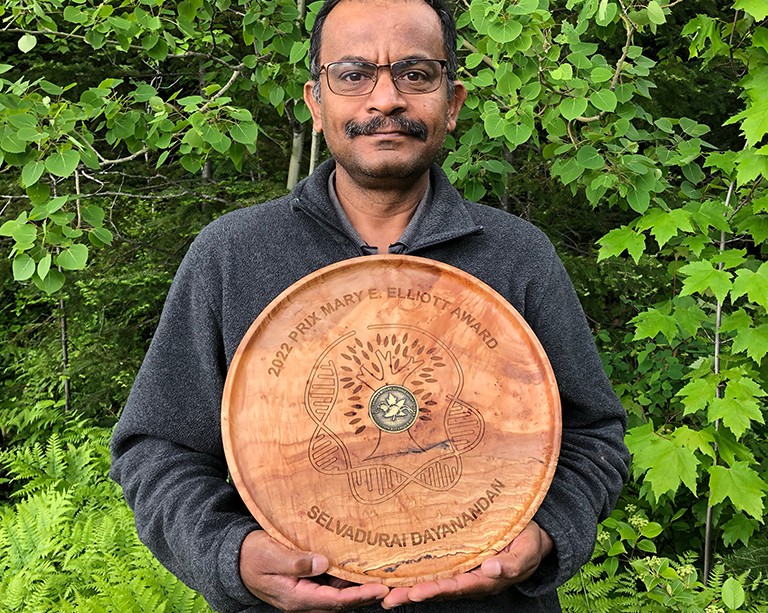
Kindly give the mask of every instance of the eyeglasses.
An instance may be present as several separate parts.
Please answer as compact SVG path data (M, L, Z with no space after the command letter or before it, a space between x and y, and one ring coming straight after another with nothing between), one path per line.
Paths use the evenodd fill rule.
M388 68L393 82L397 90L404 94L424 94L436 91L441 86L443 70L447 65L447 60L429 59L400 60L391 64L378 65L372 62L360 61L346 61L332 62L322 66L320 72L325 71L329 89L336 94L346 96L358 96L370 94L373 90L378 79L378 73L381 68Z

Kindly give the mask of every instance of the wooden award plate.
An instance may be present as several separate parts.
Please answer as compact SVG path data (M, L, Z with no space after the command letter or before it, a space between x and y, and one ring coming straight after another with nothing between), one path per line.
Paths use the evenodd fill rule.
M290 548L323 553L331 562L330 574L358 583L380 582L393 587L449 576L472 569L508 544L529 523L551 483L559 451L561 424L558 389L545 353L523 318L495 291L467 273L436 261L409 256L381 255L342 261L307 276L279 295L253 323L234 356L225 385L222 410L223 442L233 481L252 514L271 536Z

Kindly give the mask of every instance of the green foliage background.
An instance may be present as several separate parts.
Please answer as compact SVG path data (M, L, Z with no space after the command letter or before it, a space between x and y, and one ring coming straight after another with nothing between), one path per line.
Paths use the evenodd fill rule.
M470 92L457 132L447 140L443 168L468 197L531 219L553 239L577 286L610 376L631 418L627 441L633 455L632 476L612 517L601 525L593 560L560 591L566 611L768 611L768 532L764 524L768 442L765 421L768 386L768 264L765 259L768 230L768 2L697 0L458 0L455 5L460 34L461 77ZM140 0L6 0L0 10L0 272L0 611L198 611L206 605L161 568L137 540L129 511L109 479L106 443L154 329L167 288L186 247L202 226L227 211L283 194L292 140L309 118L300 96L307 74L307 34L319 5L286 0Z

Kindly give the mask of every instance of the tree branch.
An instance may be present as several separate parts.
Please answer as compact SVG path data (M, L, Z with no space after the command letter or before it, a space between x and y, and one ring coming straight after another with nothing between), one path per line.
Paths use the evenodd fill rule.
M46 29L42 30L27 30L19 28L10 28L3 31L12 33L38 35L54 37L60 37L79 40L84 42L90 46L84 35L75 34L70 32L63 32ZM243 65L238 66L234 66L222 59L208 53L197 52L193 51L186 51L179 54L169 54L166 59L184 59L190 57L195 57L202 58L213 61L231 70L243 69ZM127 49L137 51L146 52L143 46L135 45L129 45ZM122 50L126 50L115 41L108 40L104 42L114 47L118 47Z
M245 65L241 63L234 69L232 74L226 84L222 88L215 92L199 110L199 112L205 112L214 101L228 91L242 72Z

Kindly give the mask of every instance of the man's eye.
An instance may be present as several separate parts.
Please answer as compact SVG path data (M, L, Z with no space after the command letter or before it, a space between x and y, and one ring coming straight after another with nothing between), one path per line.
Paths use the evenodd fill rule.
M356 71L348 71L339 75L339 80L350 83L358 83L366 79L370 79L370 76L362 72Z
M421 71L414 70L410 70L399 76L399 79L413 83L418 83L423 82L429 80L429 76L425 73Z

